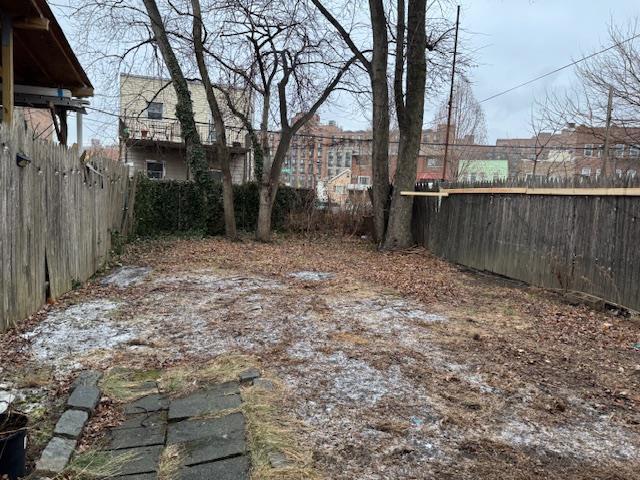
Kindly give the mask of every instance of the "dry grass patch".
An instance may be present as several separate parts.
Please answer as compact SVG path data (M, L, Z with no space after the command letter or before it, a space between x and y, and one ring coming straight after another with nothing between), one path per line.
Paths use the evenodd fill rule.
M161 454L158 469L158 480L177 480L179 473L179 469L183 462L184 453L178 445L170 445L165 447Z
M159 379L159 386L161 391L166 392L172 395L182 395L196 390L204 386L218 383L222 383L238 379L239 374L248 368L255 367L258 363L256 358L248 355L243 355L231 354L229 355L222 355L211 361L205 364L190 363L170 368L164 371Z
M272 380L274 389L265 389L258 386L253 386L243 389L243 409L248 429L248 440L252 466L251 476L252 480L290 479L318 480L323 478L318 471L314 470L311 450L307 448L302 440L304 427L301 423L285 415L283 410L284 388L280 383ZM270 455L281 453L287 460L285 464L274 468L270 461Z

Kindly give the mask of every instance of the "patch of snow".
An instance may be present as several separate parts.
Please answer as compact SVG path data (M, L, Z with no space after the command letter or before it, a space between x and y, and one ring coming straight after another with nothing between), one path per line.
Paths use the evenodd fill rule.
M289 274L288 276L294 278L305 281L323 281L331 279L335 277L335 274L327 272L305 271L294 272Z
M550 451L561 455L594 460L612 458L622 460L637 459L640 452L639 438L625 429L614 425L604 417L594 421L578 424L571 424L560 426L546 426L523 421L518 419L512 421L499 433L498 437L512 445L531 447L544 451Z
M65 309L52 312L37 326L31 331L23 335L30 340L32 352L40 360L55 365L61 369L71 370L80 367L77 358L94 350L112 348L129 341L136 337L137 331L133 326L122 326L115 323L111 317L120 304L109 300L96 300L71 306Z
M17 397L14 392L0 390L0 414L4 413L11 405Z
M148 276L152 269L148 267L142 267L124 266L115 270L101 280L101 285L110 286L115 286L121 288L127 288L131 286L139 284Z

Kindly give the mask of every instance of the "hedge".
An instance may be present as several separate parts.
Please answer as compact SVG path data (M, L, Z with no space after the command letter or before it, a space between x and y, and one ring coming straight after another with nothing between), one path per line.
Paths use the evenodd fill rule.
M221 181L212 180L203 187L191 181L163 180L152 180L141 175L138 181L135 203L135 235L145 237L163 234L197 232L209 235L217 235L224 234L224 225L222 191ZM259 189L257 183L248 183L234 186L234 201L236 222L238 230L254 231L257 223L259 202ZM283 229L288 215L306 209L313 198L313 190L297 189L281 186L278 190L272 214L272 227L277 230Z

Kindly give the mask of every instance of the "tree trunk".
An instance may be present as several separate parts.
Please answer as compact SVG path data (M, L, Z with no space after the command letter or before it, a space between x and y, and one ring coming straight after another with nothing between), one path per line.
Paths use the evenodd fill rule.
M267 242L271 241L271 226L272 214L273 198L276 196L272 194L272 187L270 183L265 184L261 183L259 195L259 211L257 228L256 233L256 238L258 241Z
M156 43L171 77L177 100L175 113L181 127L181 134L185 143L187 167L193 172L196 182L200 183L206 178L208 171L208 164L205 151L200 139L195 122L192 104L187 82L170 43L155 0L143 0L155 38Z
M226 130L223 116L218 103L209 75L204 56L204 47L202 41L202 14L199 0L191 0L193 12L193 36L195 57L206 94L207 101L213 118L216 135L216 152L223 176L223 204L225 223L225 233L228 238L233 240L237 237L234 207L234 197L232 177L230 167L231 154L227 143Z
M374 230L374 240L380 245L384 239L389 192L389 164L388 160L389 138L389 100L387 79L388 45L386 17L382 0L369 0L373 36L373 50L369 74L371 82L373 102L372 143L372 195Z
M421 143L426 76L426 0L409 0L407 31L407 55L406 93L404 103L397 108L400 132L400 141L398 155L398 162L384 247L386 249L396 249L410 247L413 243L411 225L413 202L413 196L402 196L400 192L414 189L416 179L417 159ZM396 92L396 102L402 102L402 97ZM404 7L399 14L405 15Z

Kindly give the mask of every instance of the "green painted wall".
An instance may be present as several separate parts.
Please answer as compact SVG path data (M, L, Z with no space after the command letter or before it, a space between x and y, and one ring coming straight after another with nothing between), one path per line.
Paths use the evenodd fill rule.
M459 180L466 180L464 181L475 180L479 181L482 180L507 179L509 171L508 160L461 160L459 163Z

